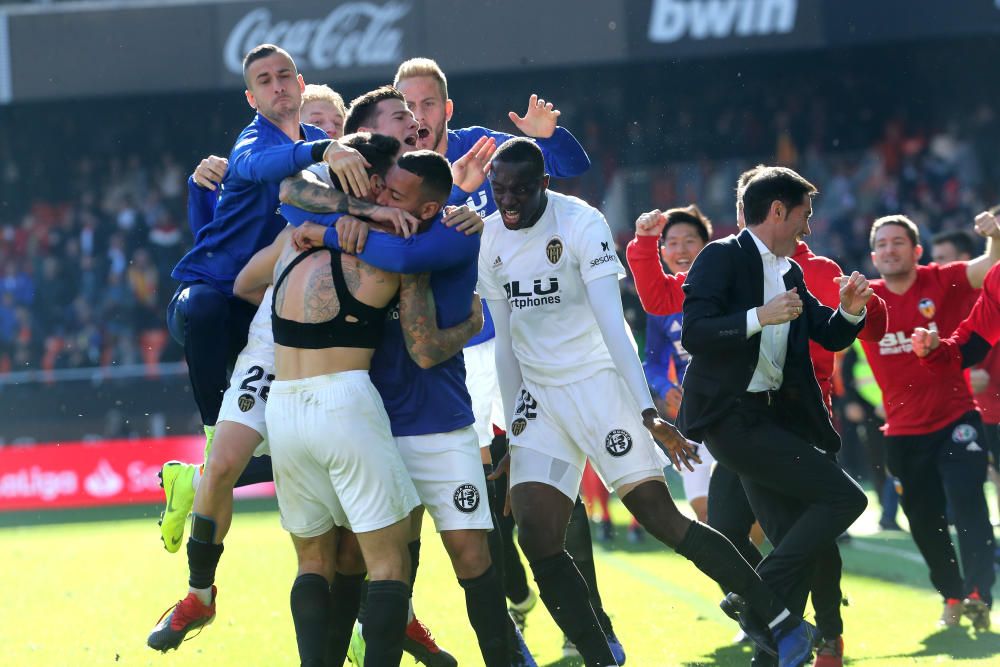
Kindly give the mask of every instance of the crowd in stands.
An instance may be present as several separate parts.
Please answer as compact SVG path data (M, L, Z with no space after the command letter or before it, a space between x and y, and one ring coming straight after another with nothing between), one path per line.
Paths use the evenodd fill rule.
M982 102L901 109L877 97L885 83L848 74L818 81L812 67L789 73L783 89L760 93L753 77L765 80L766 71L741 73L738 87L713 72L689 72L685 81L652 65L634 74L647 85L639 88L621 82L619 71L580 73L536 80L513 74L498 76L497 85L479 93L476 81L453 81L451 95L457 102L452 126L482 124L513 131L505 112L521 110L529 94L548 85L564 121L590 153L594 167L575 181L553 182L553 187L603 206L612 182L625 183L626 213L609 220L625 246L636 215L644 210L698 203L722 236L735 228L733 192L738 173L759 161L793 166L819 187L810 242L814 249L838 260L845 270L860 269L874 276L868 260L867 230L875 216L902 211L915 220L927 237L944 230L971 228L974 215L995 202L1000 176L988 152L1000 136L1000 120L993 105ZM22 370L137 364L180 359L180 347L169 342L163 312L176 286L169 271L193 240L185 218L186 176L206 153L225 154L250 113L236 92L80 104L74 114L50 105L5 109L0 124L0 373ZM44 138L20 129L32 124L49 129ZM670 83L688 93L675 98L665 95ZM596 103L584 91L603 90ZM347 100L361 88L344 89ZM205 110L197 119L190 109Z

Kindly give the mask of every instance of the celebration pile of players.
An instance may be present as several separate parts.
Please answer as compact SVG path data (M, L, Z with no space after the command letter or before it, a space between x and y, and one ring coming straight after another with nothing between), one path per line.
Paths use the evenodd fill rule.
M975 230L987 238L985 255L917 265L923 251L915 224L901 214L879 218L870 229L871 257L882 278L871 281L811 252L806 242L816 187L791 169L759 165L734 183L739 235L712 241L712 224L696 206L640 214L626 253L649 324L645 368L625 323L618 283L625 273L603 214L586 202L549 189L551 178L580 176L591 164L583 146L561 125L554 104L532 94L525 114L509 113L522 138L481 127L448 129L453 110L445 75L432 59L411 59L399 65L394 81L345 104L329 86L306 85L287 51L264 43L245 56L246 99L256 114L226 157L203 159L189 179L189 219L196 242L172 272L179 285L166 314L172 336L183 345L207 438L204 462L167 462L161 472L167 503L160 527L166 550L178 552L190 515L188 592L153 628L147 645L167 652L217 615L215 576L233 515L233 487L274 480L283 527L291 534L299 569L291 587L291 608L301 665L397 666L404 652L431 666L458 665L415 615L411 592L419 567L422 514L428 512L451 560L485 666L536 665L520 631L539 598L565 636L564 652L592 667L626 664L627 653L601 603L581 485L616 493L641 527L719 584L722 608L754 646L752 665L840 667L845 649L837 539L866 509L867 497L835 461L841 443L829 412L836 351L851 350L855 390L884 421L888 506L896 493L943 604L942 624L989 629L994 543L983 487L991 449L997 461L996 425L983 426L963 368L981 361L1000 334L1000 274L990 269L1000 256L1000 228L990 212L976 217ZM664 481L664 465L680 469L696 521L679 512ZM948 534L948 515L957 527L961 560ZM803 620L810 592L816 625ZM762 558L760 529L774 548Z

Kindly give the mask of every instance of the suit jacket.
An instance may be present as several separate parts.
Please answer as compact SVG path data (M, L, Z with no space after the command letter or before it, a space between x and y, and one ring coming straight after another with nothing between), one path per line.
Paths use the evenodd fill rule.
M758 363L761 335L746 338L746 310L763 305L763 266L759 250L748 231L736 235L709 243L695 260L683 286L684 293L682 344L692 357L683 381L684 394L678 417L678 428L690 439L703 441L705 429L729 412L743 399ZM786 290L796 286L803 303L803 313L790 324L782 384L778 391L777 409L782 424L813 445L830 452L840 450L840 436L833 427L814 373L809 352L809 338L831 351L839 351L851 345L864 323L852 324L837 311L821 304L806 288L801 267L790 259L791 268L784 276Z

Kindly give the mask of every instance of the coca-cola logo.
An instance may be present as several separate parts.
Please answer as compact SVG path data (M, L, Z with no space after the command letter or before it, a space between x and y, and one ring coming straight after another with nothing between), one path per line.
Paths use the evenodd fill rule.
M273 22L271 9L263 7L250 11L234 25L225 42L224 59L226 68L234 74L242 76L242 60L249 50L262 43L272 43L280 46L291 54L300 70L322 70L338 67L393 65L401 60L403 32L397 22L409 13L412 7L410 2L391 1L380 4L372 2L348 2L335 8L323 18Z

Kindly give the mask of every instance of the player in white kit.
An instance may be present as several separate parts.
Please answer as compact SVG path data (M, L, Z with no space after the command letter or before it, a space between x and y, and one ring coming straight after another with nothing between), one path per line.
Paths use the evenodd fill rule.
M767 619L789 614L727 539L708 527L681 514L672 501L661 470L664 459L653 440L654 435L676 466L690 466L695 446L659 416L651 398L639 359L626 331L617 279L624 275L609 228L600 212L579 199L547 191L548 180L539 148L529 141L516 139L502 145L494 157L490 178L499 211L488 218L480 252L479 291L487 300L497 328L496 359L511 447L509 466L511 507L519 528L519 544L530 562L543 602L566 636L575 644L588 667L617 665L589 602L586 586L562 542L587 458L651 535L692 561L717 582L739 592Z

